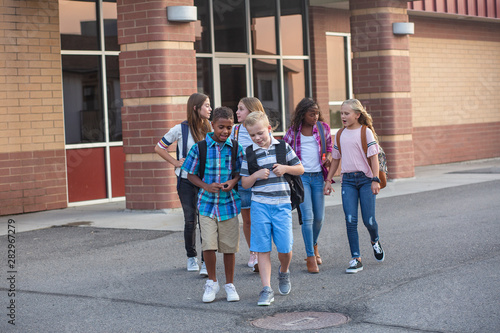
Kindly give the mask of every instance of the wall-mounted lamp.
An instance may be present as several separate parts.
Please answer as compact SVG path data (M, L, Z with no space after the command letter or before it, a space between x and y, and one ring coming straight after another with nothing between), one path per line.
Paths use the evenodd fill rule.
M398 35L410 35L414 34L414 23L412 22L402 22L398 23L393 23L393 34Z
M167 17L169 21L176 22L193 22L197 21L197 8L194 6L170 6L168 7L167 8Z

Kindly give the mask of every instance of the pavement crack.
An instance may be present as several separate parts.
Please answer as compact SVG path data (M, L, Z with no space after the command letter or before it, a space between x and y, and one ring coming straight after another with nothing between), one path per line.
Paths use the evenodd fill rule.
M119 303L136 305L154 307L160 308L177 309L187 310L191 311L200 312L200 311L210 313L220 313L221 309L216 309L206 308L206 309L190 306L173 306L162 303L156 302L147 302L127 299L123 299L107 297L101 297L85 295L73 294L69 294L50 292L46 292L30 290L22 290L16 289L16 293L22 293L40 295L59 297L74 298L102 301L107 301L115 303ZM241 312L237 311L231 311L223 310L223 312L229 314L241 317ZM8 288L0 288L0 291L8 291Z
M398 325L387 324L379 323L371 321L359 321L358 323L373 325L381 327L393 328L400 329L404 329L405 331L416 332L438 333L455 333L453 332L448 330L444 331L438 330L431 330L416 328L408 326ZM458 333L460 332L455 332Z

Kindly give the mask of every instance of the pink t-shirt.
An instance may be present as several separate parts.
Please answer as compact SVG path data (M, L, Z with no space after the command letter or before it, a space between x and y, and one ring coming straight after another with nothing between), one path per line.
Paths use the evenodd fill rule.
M367 158L364 154L364 152L361 140L361 126L357 129L344 129L340 137L340 142L342 153L342 157L337 146L337 139L335 136L334 147L332 154L333 159L341 159L341 174L362 171L367 177L372 178L373 174L369 166ZM368 149L367 156L370 157L379 153L379 147L372 132L369 128L366 128L366 134Z

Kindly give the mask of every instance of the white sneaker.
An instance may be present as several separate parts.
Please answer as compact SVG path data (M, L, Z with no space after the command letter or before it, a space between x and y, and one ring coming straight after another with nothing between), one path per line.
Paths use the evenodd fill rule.
M195 257L189 257L187 260L187 271L197 271L199 270L198 259Z
M205 291L203 297L203 302L211 302L215 300L216 295L219 291L220 290L219 283L212 280L207 280L205 285L204 287Z
M224 286L227 296L227 301L229 302L238 301L241 299L236 291L234 284L230 283L229 284L225 284Z
M205 262L202 262L201 268L199 274L200 276L204 277L208 277L208 273L207 271Z

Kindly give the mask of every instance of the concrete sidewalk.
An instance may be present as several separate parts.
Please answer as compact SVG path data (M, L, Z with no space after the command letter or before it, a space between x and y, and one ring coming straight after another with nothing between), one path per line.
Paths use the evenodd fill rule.
M89 226L103 228L183 231L183 215L181 209L175 209L156 211L133 211L125 209L125 202L115 202L102 204L72 207L64 209L8 216L4 216L0 221L0 225L6 225L9 218L16 221L17 232L27 231L48 228L55 226L70 225ZM388 186L379 193L378 198L384 198L447 188L496 180L500 180L500 158L467 162L417 167L414 178L389 181ZM326 206L341 205L340 188L340 181L337 176L334 186L335 194L326 198ZM6 235L7 227L1 227L0 235Z

